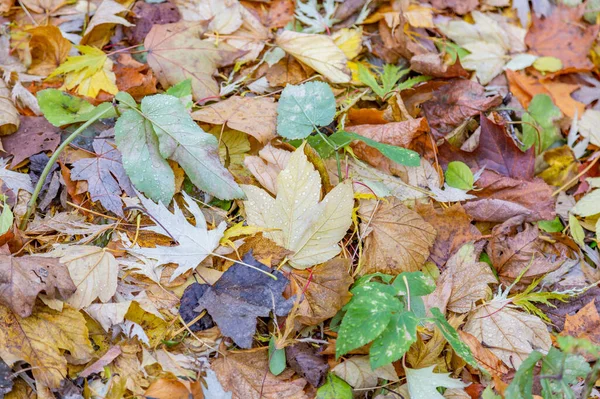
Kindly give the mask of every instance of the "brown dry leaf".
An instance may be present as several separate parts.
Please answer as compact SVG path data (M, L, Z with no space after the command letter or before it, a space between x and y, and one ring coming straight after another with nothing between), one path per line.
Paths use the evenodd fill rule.
M456 204L448 208L444 208L437 210L431 205L426 205L418 204L416 210L427 222L436 228L438 232L430 257L438 266L442 267L450 257L461 247L466 243L472 241L476 241L482 236L477 228L471 224L472 220L460 204Z
M32 61L27 73L36 75L47 76L66 60L72 46L70 41L64 38L58 27L52 25L40 26L25 31L30 34L31 38L28 45Z
M154 25L145 39L144 45L148 52L148 63L157 76L162 86L167 88L187 79L191 79L193 96L197 102L219 94L219 86L212 76L216 71L217 67L230 64L243 53L231 46L221 42L215 47L214 41L201 39L206 27L199 23L182 21L174 24Z
M76 291L76 287L70 277L67 268L55 258L51 258L27 255L18 258L3 253L0 257L0 303L8 307L21 318L30 316L37 297L40 292L44 292L48 298L60 298L66 300Z
M121 344L122 353L118 356L115 359L109 368L113 374L117 374L126 379L125 387L136 395L143 395L145 389L149 384L145 377L146 373L142 367L138 355L142 351L140 345L136 343L129 344Z
M431 337L426 343L424 337L419 334L416 343L412 345L406 354L406 361L413 368L421 368L428 367L432 365L436 365L439 373L447 370L445 359L440 356L444 350L447 342L440 330L435 328Z
M283 28L290 22L294 19L295 4L294 0L272 0L270 6L267 19L267 27L272 29L273 28Z
M219 125L227 125L229 128L244 132L254 137L260 142L264 144L276 136L277 116L277 105L272 98L262 97L255 98L247 97L234 96L222 101L205 107L192 113L192 119L199 121Z
M143 396L147 398L164 399L190 399L190 397L194 397L185 385L185 384L176 379L159 378L151 384L145 392Z
M385 111L379 110L375 108L351 108L348 112L347 117L346 128L356 125L363 125L386 124L392 121L385 119Z
M380 201L370 200L362 201L359 210L361 235L365 243L365 251L364 255L367 261L361 270L362 274L378 272L397 275L399 272L420 270L425 261L429 257L431 248L436 238L436 229L422 218L419 214L403 205L396 197L388 197Z
M456 313L466 313L472 310L477 302L490 296L492 291L488 284L492 284L497 283L496 278L487 263L478 261L481 249L478 250L473 243L467 243L460 248L453 256L448 259L445 269L437 282L436 292L439 289L443 290L445 285L450 285L451 291L448 301L447 309Z
M332 372L345 381L355 389L360 389L376 387L379 379L390 381L398 381L398 377L396 371L391 363L372 370L369 360L369 356L354 356L343 361L332 369Z
M267 80L270 86L274 87L281 86L285 86L288 84L299 84L308 78L311 70L310 68L306 67L290 55L286 55L277 63L269 68L266 74Z
M232 399L306 399L310 398L303 392L307 382L304 378L290 379L293 374L292 370L286 370L278 376L275 376L268 371L268 360L267 351L263 350L259 352L246 351L242 352L229 352L223 356L218 358L211 364L224 390L233 392Z
M60 143L61 137L59 128L55 127L48 122L45 117L21 116L20 120L21 122L19 129L16 133L2 138L2 145L6 153L13 156L11 163L11 168L16 166L33 155L46 151L54 151Z
M428 132L429 128L425 117L401 122L393 122L385 124L378 124L356 125L347 127L346 130L374 140L381 143L404 147L409 147L412 142L419 136ZM384 156L376 149L360 141L355 141L351 146L357 157L362 159L381 170L389 174L398 166L388 158Z
M293 252L279 246L271 240L263 236L261 232L251 237L244 239L244 244L238 249L237 253L244 254L252 249L254 258L267 266L274 267L281 262L288 256L293 254Z
M477 8L479 4L479 0L430 0L430 4L435 8L440 10L449 9L460 15L466 14L472 11Z
M502 175L522 180L530 180L534 177L535 161L534 147L525 152L521 151L510 135L506 131L503 119L493 113L492 116L497 122L481 114L481 130L478 147L474 151L469 152L458 149L446 142L439 147L440 155L440 162L445 165L452 161L462 161L472 168L478 170L482 168L496 172Z
M288 151L274 147L269 143L260 150L257 156L246 156L244 159L244 163L246 167L264 188L273 194L277 194L277 177L282 170L287 166L290 157L292 153Z
M24 318L17 316L4 306L0 305L0 318L3 322L3 326L0 330L0 357L11 364L19 359L25 361L31 365L33 375L38 382L50 388L58 388L67 374L67 361L63 354L63 350L69 351L71 363L81 364L90 360L93 353L93 349L90 343L85 320L82 314L67 305L59 312L38 304L31 316Z
M588 304L583 307L573 316L567 314L565 320L564 328L561 335L569 335L578 338L583 338L591 340L594 344L600 344L600 316L595 305L595 299L592 299Z
M523 216L525 221L532 222L543 220L552 220L555 216L555 202L552 196L552 188L541 179L535 178L531 181L518 180L485 170L476 184L481 189L474 192L478 199L469 201L463 205L464 209L473 219L478 221L503 222L513 217Z
M115 64L114 69L116 80L116 84L120 91L125 91L132 95L134 99L138 100L145 96L157 93L157 87L156 89L157 80L152 71L147 64L138 63L130 56L121 55L119 58L119 62Z
M554 9L550 16L543 18L537 17L533 18L532 24L526 36L525 41L531 52L540 56L551 56L560 59L563 65L563 72L585 71L594 68L593 63L588 59L588 55L596 38L599 29L598 25L588 25L580 20L585 10L585 6L571 7L562 4Z
M64 0L23 0L22 2L25 7L29 10L35 13L40 14L51 14L55 12L60 8L69 3Z
M447 84L433 91L433 98L423 103L423 110L429 124L436 139L442 138L467 119L486 111L492 107L497 106L502 102L502 98L498 95L494 96L487 96L483 86L475 82L467 80L452 80Z
M79 373L79 377L85 378L93 374L97 374L103 371L105 366L111 364L114 359L122 353L122 349L118 344L109 348L108 351L97 360L83 370Z
M489 349L484 346L472 335L463 331L458 331L459 334L462 341L468 345L474 357L481 366L491 374L501 376L509 372L509 368L503 364L501 360Z
M296 295L302 299L299 306L297 321L306 325L316 325L332 317L349 301L351 296L348 290L353 281L348 272L350 265L349 259L335 258L327 262L316 266L308 270L293 270L289 277L293 295Z
M518 310L509 304L509 300L498 298L481 306L471 314L463 329L467 333L471 334L506 364L510 368L517 368L533 350L547 351L550 347L552 342L546 324L538 317Z
M419 54L414 56L410 59L411 69L424 75L445 78L455 78L460 77L465 78L469 76L469 74L462 66L458 58L455 63L451 65L449 65L444 62L444 58L442 54L434 53L426 53L424 54Z
M11 99L11 92L2 78L0 80L0 136L5 136L14 133L18 130L20 123L19 113Z
M567 248L561 244L552 244L539 238L540 232L537 226L528 224L521 225L523 219L518 217L508 220L502 224L494 227L488 248L488 253L501 282L506 285L511 285L524 269L528 268L520 280L520 284L528 284L537 278L541 278L546 274L559 268L566 259Z

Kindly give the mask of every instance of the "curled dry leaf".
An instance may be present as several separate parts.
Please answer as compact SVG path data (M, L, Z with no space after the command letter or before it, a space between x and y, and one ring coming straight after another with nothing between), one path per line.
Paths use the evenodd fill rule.
M595 299L592 299L589 303L577 311L577 313L573 315L566 315L565 319L564 328L561 335L569 335L578 338L585 338L589 339L596 344L600 344L600 316L596 308Z
M10 135L18 130L20 123L19 113L11 99L11 92L2 78L0 80L0 136Z
M31 36L28 46L31 58L31 65L29 66L28 73L36 75L47 76L61 64L65 61L72 47L71 42L64 37L59 28L53 25L48 25L44 26L39 26L26 30Z
M192 118L195 120L213 124L223 125L226 124L229 128L241 131L255 137L260 143L265 143L272 139L276 135L277 113L277 105L272 98L262 97L257 98L234 96L224 101L213 104L192 113Z
M471 314L463 329L466 332L476 337L484 346L488 348L510 368L517 368L533 350L547 351L551 345L551 338L545 323L539 318L533 315L522 312L512 307L506 300L499 298L481 306Z
M461 247L466 243L472 241L477 241L482 235L475 226L471 224L472 220L459 203L447 208L436 209L431 205L427 205L417 204L416 211L430 224L437 227L437 236L432 249L430 257L438 266L442 267L450 257Z
M300 376L308 381L313 387L319 387L324 384L327 373L329 370L329 365L325 356L319 354L317 349L309 343L299 342L285 348L286 360L290 367Z
M62 351L69 351L70 357L70 362L82 364L90 360L93 352L89 339L85 320L82 314L69 306L65 306L61 313L41 305L36 306L33 313L27 319L16 315L0 304L0 318L5 324L0 330L0 347L2 347L2 358L12 364L15 360L23 360L31 365L33 375L38 382L49 388L58 388L67 373L67 362Z
M293 270L289 277L294 295L301 298L301 300L298 311L297 321L306 325L316 325L334 316L349 300L351 296L348 290L353 281L348 272L350 265L350 260L340 258L336 258L308 270Z
M396 275L401 272L420 270L428 256L436 238L436 230L417 213L404 205L393 196L380 201L370 200L362 201L359 209L361 237L365 239L365 256L371 260L362 267L361 274L379 272Z
M268 361L267 350L256 352L229 352L215 360L212 366L225 391L232 391L232 399L309 399L303 390L307 383L304 378L290 379L293 374L293 370L286 370L276 377L268 371Z
M463 341L469 346L474 357L481 366L491 374L494 375L501 376L508 373L509 369L491 350L484 346L482 344L475 336L463 331L458 331L461 339Z
M64 264L62 264L55 258L26 255L18 258L3 253L0 257L0 303L8 307L16 314L21 317L26 317L30 316L38 294L44 292L48 298L59 298L66 300L75 292L76 288Z
M269 143L259 150L258 156L253 156L249 155L244 158L244 164L252 174L259 182L263 187L273 194L277 195L277 177L281 171L286 168L292 153L282 149L276 148Z

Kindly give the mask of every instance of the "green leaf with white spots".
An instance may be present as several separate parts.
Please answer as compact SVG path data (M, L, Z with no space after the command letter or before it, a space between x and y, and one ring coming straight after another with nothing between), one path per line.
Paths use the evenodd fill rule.
M402 312L393 315L387 327L379 337L372 344L370 350L370 364L373 369L386 365L399 359L408 351L410 347L417 340L417 327L419 320L412 312Z
M572 385L578 382L578 378L585 378L591 371L591 367L583 356L570 354L565 353L551 346L548 353L543 360L540 375L556 375L560 378L548 378L540 379L542 389L543 397L548 398L564 398L575 399L573 392Z
M430 294L435 290L436 286L435 281L430 277L419 271L420 272L403 272L396 277L392 285L397 290L396 295L424 296Z
M387 327L392 317L392 312L398 312L402 310L400 302L392 296L384 292L378 291L374 291L370 294L356 297L349 306L341 324L336 343L336 358L364 345L372 341L380 335Z
M329 125L334 119L336 108L335 98L331 89L328 84L321 82L308 82L301 85L287 85L282 93L278 104L277 131L280 136L290 139L303 139L310 135L316 127Z
M221 199L243 198L244 194L229 172L220 162L218 154L218 142L215 137L203 131L192 119L179 99L170 95L161 94L145 97L142 101L140 109L132 103L132 97L119 92L116 99L128 106L115 125L115 134L117 146L123 155L123 165L134 186L154 200L169 204L174 192L174 178L165 159L170 159L178 163L197 187Z
M467 362L470 365L475 368L480 368L472 353L468 345L461 340L456 329L450 325L438 308L432 308L430 311L434 317L434 321L436 325L440 330L457 355Z
M470 168L464 163L460 161L454 161L449 163L445 175L446 183L451 187L452 187L467 191L471 190L473 188L474 180L474 176Z

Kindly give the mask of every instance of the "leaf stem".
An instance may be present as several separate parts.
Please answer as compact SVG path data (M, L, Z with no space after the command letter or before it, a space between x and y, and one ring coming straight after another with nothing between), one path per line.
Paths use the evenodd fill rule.
M20 223L19 227L20 231L25 229L28 221L36 206L37 199L42 189L46 179L50 172L54 164L58 159L61 153L68 147L70 143L88 127L99 119L103 115L113 108L110 107L94 116L82 125L69 136L57 149L51 156L42 172L31 198L27 206L27 210Z

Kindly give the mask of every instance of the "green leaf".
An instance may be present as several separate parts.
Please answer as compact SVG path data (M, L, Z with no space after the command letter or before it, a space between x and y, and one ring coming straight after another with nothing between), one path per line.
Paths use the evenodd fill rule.
M317 391L316 399L353 399L353 392L352 387L343 380L332 373L328 373L325 384L320 387Z
M384 64L383 71L380 76L381 86L375 77L367 67L359 63L358 66L358 77L360 81L371 88L375 94L377 94L381 99L385 99L388 94L394 90L397 83L402 77L409 73L410 69L402 69L402 68L392 64ZM411 86L417 83L417 82L411 84Z
M395 89L395 91L400 91L405 90L411 88L417 84L423 82L431 80L432 76L421 75L419 76L412 77L400 83Z
M358 77L361 82L371 88L375 94L382 98L387 94L381 86L378 83L375 77L367 67L360 63L358 65Z
M385 330L391 319L392 312L403 310L399 300L387 293L379 291L375 291L367 296L360 296L352 300L342 321L336 343L336 358L364 345L372 341L376 338Z
M14 221L14 217L13 213L7 204L5 203L1 214L0 215L0 235L2 235L9 231L9 230L12 226Z
M591 368L583 356L578 355L566 354L553 347L551 347L548 353L543 360L540 375L547 376L560 376L560 378L544 378L540 379L543 397L547 398L554 397L558 397L568 399L575 399L575 396L570 386L578 382L578 378L583 378L591 372Z
M464 163L460 161L454 161L449 163L447 169L445 173L445 179L448 185L452 187L467 191L471 190L473 188L474 180L474 176L470 168Z
M481 399L502 399L502 396L496 394L493 390L491 386L492 385L488 385L482 394Z
M179 98L192 95L192 86L191 79L186 79L167 89L166 94Z
M564 228L564 227L559 217L558 216L554 218L556 219L551 220L539 221L538 223L538 227L542 230L546 232L561 232Z
M406 295L410 294L410 296L424 296L432 293L436 287L435 281L430 277L426 275L422 272L418 271L419 272L403 272L396 277L392 285L397 290L395 295Z
M455 388L463 388L468 385L459 380L450 378L448 373L433 373L434 365L428 367L417 369L405 368L409 393L411 399L445 399L437 390L436 387Z
M365 295L370 295L374 292L383 292L389 294L390 296L394 296L397 294L397 290L393 287L389 285L376 282L370 282L368 283L362 284L355 287L350 291L353 295L351 302L355 298Z
M589 354L597 359L600 358L600 345L593 344L589 339L583 338L577 338L570 336L562 336L560 335L556 337L557 344L563 351L568 352L572 352L583 351Z
M174 174L165 159L174 160L183 168L190 179L197 187L221 199L243 198L244 194L229 172L220 162L218 152L218 142L214 136L204 132L191 118L177 97L161 94L145 97L141 104L141 110L131 105L132 97L119 92L116 97L121 103L129 106L115 124L115 136L118 148L123 156L123 165L134 186L155 201L160 201L165 204L169 203L174 193Z
M580 199L577 203L571 210L572 213L580 216L585 217L591 216L600 213L600 189L595 189Z
M46 89L37 93L37 97L40 108L47 120L55 126L61 126L78 122L84 122L92 118L99 113L104 112L108 107L112 108L112 103L103 103L96 107L83 99L71 95L56 89ZM111 118L117 116L115 111L109 112L105 114L104 118Z
M569 213L569 227L573 240L579 245L583 247L585 245L584 241L585 237L585 233L583 228L574 214Z
M528 108L528 112L524 114L522 118L523 123L523 142L526 150L535 144L538 155L549 147L557 140L562 137L559 128L555 125L555 121L561 118L562 114L560 110L554 104L549 96L545 94L537 94L531 101Z
M290 139L302 139L307 137L316 127L329 125L334 119L336 108L335 98L331 89L328 84L321 82L308 82L301 85L287 85L281 95L278 105L277 131L280 136Z
M417 340L417 327L419 321L413 312L407 312L397 313L393 315L387 327L379 337L375 339L370 349L370 364L373 369L383 366L399 359L408 351L410 347Z
M420 166L420 155L414 151L400 147L381 143L371 139L352 132L343 131L343 134L347 135L347 137L353 140L359 140L372 147L380 151L384 156L397 163L408 166Z
M435 307L430 309L431 313L434 317L434 321L436 325L440 330L457 355L459 356L474 368L480 368L471 351L468 345L465 344L460 338L457 331L451 326L437 307Z
M320 157L324 159L329 158L334 155L335 150L329 143L334 144L335 147L340 148L344 147L350 144L354 140L347 135L346 135L344 131L337 131L328 137L329 142L328 144L321 135L313 135L308 137L307 141L312 148L316 150Z
M451 65L455 64L457 59L463 60L461 59L471 53L467 50L450 41L446 40L435 40L435 44L439 51L448 54L451 58Z
M278 349L276 346L276 340L275 336L271 336L269 343L268 355L269 359L269 369L272 374L277 375L281 374L285 370L286 366L286 358L285 349Z
M513 399L532 399L533 377L533 370L539 360L543 357L542 353L535 351L533 351L522 363L516 373L511 383L505 392L505 397Z

